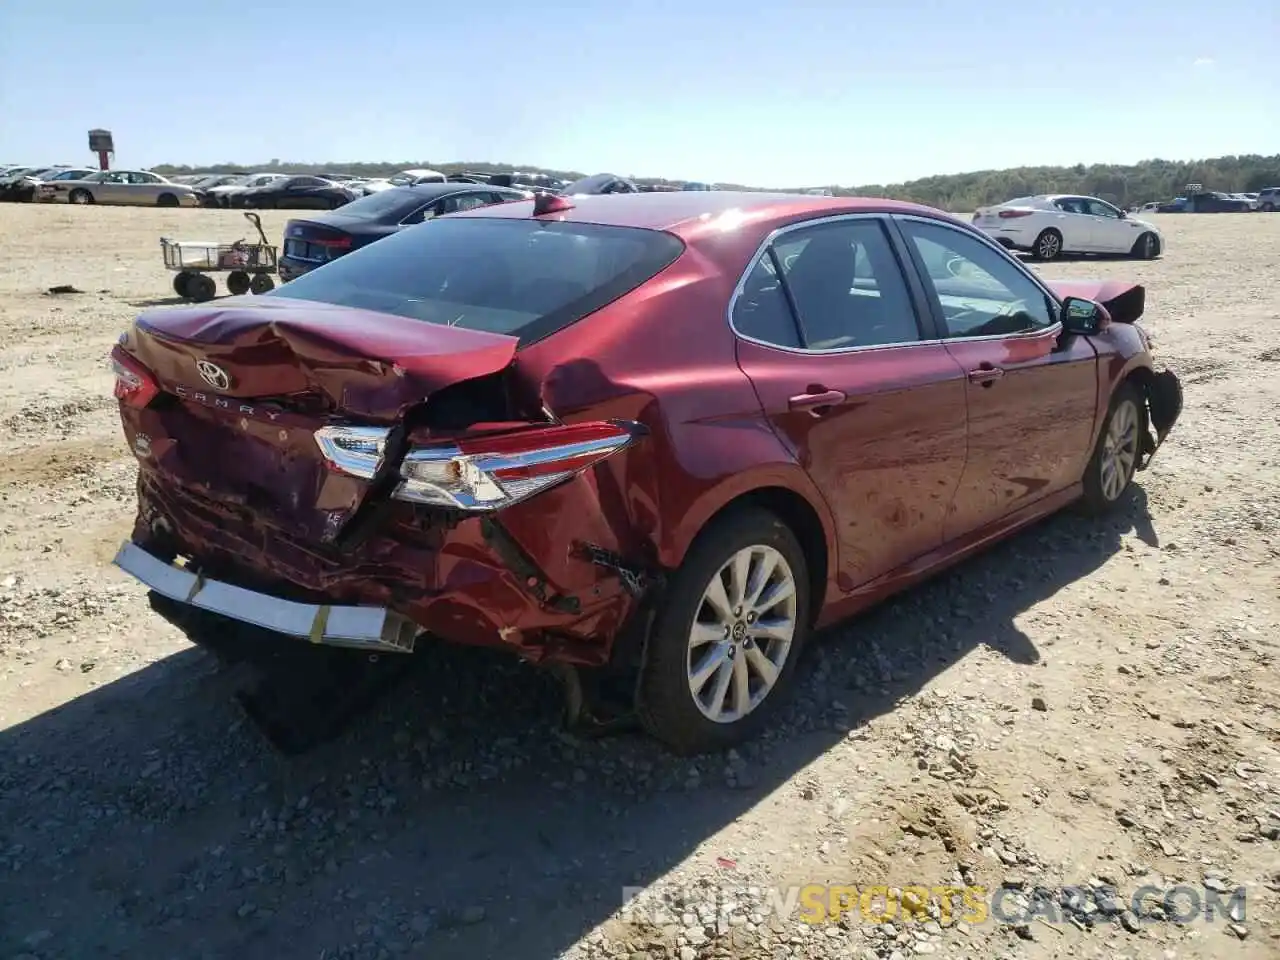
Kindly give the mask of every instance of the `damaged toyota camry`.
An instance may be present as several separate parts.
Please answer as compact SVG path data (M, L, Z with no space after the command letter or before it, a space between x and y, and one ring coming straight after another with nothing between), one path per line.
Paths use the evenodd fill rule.
M716 192L540 198L437 218L338 259L268 294L143 313L111 352L125 438L139 465L137 522L115 563L149 587L152 606L202 645L241 627L300 652L349 646L391 661L440 642L494 646L576 678L578 693L613 686L646 729L679 753L721 750L756 733L786 698L807 636L1074 502L1095 513L1115 506L1164 440L1183 408L1178 376L1156 365L1141 319L1145 290L1135 283L1048 283L971 226L932 209L885 200Z

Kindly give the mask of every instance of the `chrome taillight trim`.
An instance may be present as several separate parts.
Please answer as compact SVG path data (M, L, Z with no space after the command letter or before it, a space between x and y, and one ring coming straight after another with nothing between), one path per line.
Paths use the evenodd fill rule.
M390 432L388 428L335 425L321 428L315 431L315 439L323 457L334 468L349 475L368 480L373 479L383 463L387 438Z

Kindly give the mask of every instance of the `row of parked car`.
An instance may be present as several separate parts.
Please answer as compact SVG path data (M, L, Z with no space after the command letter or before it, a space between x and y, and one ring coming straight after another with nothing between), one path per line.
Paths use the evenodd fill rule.
M1182 213L1257 212L1274 212L1280 208L1280 187L1268 187L1256 192L1229 193L1214 191L1188 192L1187 196L1179 196L1170 201L1155 201L1143 205L1134 212Z
M681 187L644 185L610 174L601 174L570 184L543 174L522 172L445 174L431 169L408 169L386 178L361 178L342 173L300 174L269 172L246 172L168 177L148 170L96 170L91 168L58 165L0 167L0 200L23 202L46 202L126 204L162 206L196 206L253 209L336 209L360 198L405 186L452 183L503 187L538 193L559 193L572 187L579 193L620 193L665 190L712 190L714 185L689 181Z

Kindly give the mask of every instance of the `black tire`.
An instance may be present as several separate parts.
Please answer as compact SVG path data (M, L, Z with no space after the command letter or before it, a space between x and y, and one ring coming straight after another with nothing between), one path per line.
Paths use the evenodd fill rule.
M181 204L177 196L171 193L162 193L157 199L157 205L161 207L176 207Z
M1154 260L1160 256L1162 251L1159 239L1156 235L1148 231L1143 233L1135 242L1131 250L1131 257L1146 260Z
M217 292L216 284L212 277L204 274L192 274L187 283L187 297L197 302L205 302L214 298Z
M15 197L16 202L20 202L29 203L34 202L35 196L35 187L29 187L16 192Z
M1036 259L1047 262L1055 260L1061 256L1063 239L1059 231L1051 227L1042 231L1037 237L1032 249L1032 253Z
M226 285L228 290L232 295L239 296L248 293L251 287L251 279L249 273L239 270L230 272L226 280Z
M786 701L809 629L810 587L806 556L793 531L774 514L757 508L748 508L723 516L702 531L671 580L646 650L637 707L643 727L677 754L687 755L725 750L752 737ZM741 550L754 546L770 547L780 553L790 567L795 586L795 631L773 686L758 705L733 722L716 722L703 713L690 690L690 633L703 605L704 593L730 559Z
M81 188L71 191L69 198L70 203L83 205L87 204L91 204L95 202L93 195L87 190Z
M173 289L178 296L185 299L189 297L188 290L188 283L195 274L185 271L180 271L175 276L173 280Z
M1261 212L1274 212L1276 208L1274 204L1269 202L1265 202L1260 207Z
M1108 512L1124 501L1130 490L1142 449L1142 440L1147 430L1145 403L1139 390L1132 383L1124 383L1113 394L1106 417L1082 479L1083 489L1082 508L1088 514L1098 516ZM1109 440L1113 423L1125 406L1132 406L1133 427L1131 455L1132 461L1122 476L1123 482L1119 489L1108 489L1104 479L1104 461L1108 458Z
M274 289L275 285L274 281L269 275L260 273L253 275L250 284L250 289L253 294L257 295L264 294Z

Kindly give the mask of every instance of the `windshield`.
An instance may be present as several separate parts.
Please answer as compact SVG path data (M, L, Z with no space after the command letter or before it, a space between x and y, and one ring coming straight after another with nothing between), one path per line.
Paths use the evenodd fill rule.
M651 230L560 221L551 222L498 218L465 217L439 219L410 227L297 278L265 296L311 300L470 329L518 336L525 343L541 338L589 314L642 283L673 262L683 250L683 243L672 234Z

